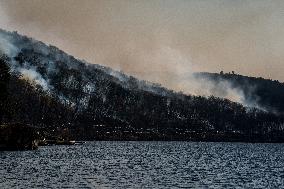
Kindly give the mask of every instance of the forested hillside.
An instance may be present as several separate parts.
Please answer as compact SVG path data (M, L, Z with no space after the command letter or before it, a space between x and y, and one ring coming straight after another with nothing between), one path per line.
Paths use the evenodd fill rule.
M102 140L199 140L222 141L284 141L284 119L282 115L254 108L249 108L237 103L222 98L186 95L169 90L158 85L145 81L140 81L135 78L99 65L90 64L75 58L52 46L48 46L43 43L21 35L4 31L0 31L2 53L1 60L1 123L16 122L21 122L43 128L68 130L75 139Z

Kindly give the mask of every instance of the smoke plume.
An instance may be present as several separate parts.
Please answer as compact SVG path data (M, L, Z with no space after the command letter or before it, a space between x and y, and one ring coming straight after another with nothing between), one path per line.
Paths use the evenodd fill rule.
M206 77L195 77L194 66L189 57L184 55L179 51L168 46L161 46L155 51L151 51L139 52L139 56L137 53L136 61L147 61L157 63L152 66L152 71L157 74L152 74L149 71L149 79L154 82L159 83L160 79L163 79L162 85L168 88L188 94L200 96L213 96L228 99L232 101L237 102L249 107L254 107L261 108L257 103L257 101L248 100L241 89L233 87L229 81L221 80L216 81ZM17 33L13 33L0 32L0 51L10 57L11 59L10 63L12 71L20 73L22 78L30 82L31 84L40 85L44 90L49 91L53 88L46 77L52 73L60 74L55 65L54 60L43 58L41 62L36 66L45 65L48 73L45 77L37 71L37 67L29 62L25 62L20 65L14 59L22 49L34 49L44 57L48 57L51 51L59 51L53 55L55 55L56 60L65 62L70 67L74 66L69 56L65 54L53 47L49 47L39 42L29 38L30 43L24 43ZM112 69L97 65L97 68L104 70L109 74L115 77L125 85L129 85L129 77L121 72ZM155 92L155 85L148 83L143 83L143 85L138 88L154 92ZM87 83L84 89L86 91L93 91L89 88L95 88L92 83Z

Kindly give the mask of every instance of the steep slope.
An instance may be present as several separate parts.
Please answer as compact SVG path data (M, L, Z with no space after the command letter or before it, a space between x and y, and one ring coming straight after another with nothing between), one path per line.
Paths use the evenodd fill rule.
M71 107L65 106L54 96L43 91L41 87L33 86L27 81L23 79L16 75L12 75L9 74L9 70L3 70L3 65L7 64L3 58L0 59L1 68L0 66L1 75L5 73L10 75L6 80L5 79L6 84L5 88L1 88L1 92L5 93L6 97L0 99L1 114L1 118L0 123L19 123L36 125L38 127L44 127L48 126L53 127L64 124L71 118L74 113L74 111Z
M282 133L284 120L282 116L252 108L247 108L237 103L214 97L206 97L186 95L168 90L156 84L144 81L140 81L135 78L99 65L90 64L75 58L52 46L48 46L43 43L24 36L19 35L15 32L12 33L0 30L0 51L6 55L5 61L9 64L14 80L10 81L9 94L9 107L18 106L16 114L17 120L44 127L57 127L68 128L77 139L105 139L158 140L199 140L226 141L230 140L241 141L282 141L284 137ZM49 105L48 98L52 99L54 106ZM25 81L25 85L20 83ZM32 91L30 96L28 91ZM40 96L45 96L42 100Z

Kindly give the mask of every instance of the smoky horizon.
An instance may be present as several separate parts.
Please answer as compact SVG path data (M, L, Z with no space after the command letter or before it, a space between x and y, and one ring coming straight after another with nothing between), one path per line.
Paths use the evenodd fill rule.
M9 1L0 1L0 27L11 31L15 30L22 34L55 46L78 58L115 69L138 78L161 84L166 87L179 91L191 92L192 86L189 79L193 72L234 72L244 75L262 77L277 80L284 81L284 76L280 70L284 70L284 55L282 51L284 47L284 40L281 35L284 30L284 25L282 21L284 17L284 2L280 1L225 1L221 0L189 1L116 1L84 0L80 1L68 0L58 1L28 0L24 1L13 0Z

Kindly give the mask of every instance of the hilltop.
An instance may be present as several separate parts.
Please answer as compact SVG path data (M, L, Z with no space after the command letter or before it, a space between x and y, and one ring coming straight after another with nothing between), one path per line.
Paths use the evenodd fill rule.
M1 62L1 75L6 71L10 76L3 80L1 88L7 95L1 99L1 122L19 122L43 128L48 132L64 132L76 139L85 140L175 140L234 141L284 142L283 128L284 118L281 114L243 105L223 98L187 95L167 89L159 85L146 81L142 81L118 71L99 65L87 63L72 56L53 46L47 45L41 42L14 32L8 32L0 30L0 39L2 55ZM264 105L278 108L274 103L267 101L263 97ZM215 76L216 81L219 75L207 74L208 77ZM4 64L9 69L2 69Z

